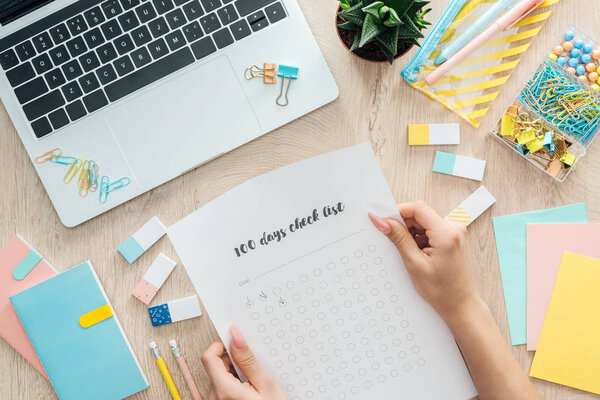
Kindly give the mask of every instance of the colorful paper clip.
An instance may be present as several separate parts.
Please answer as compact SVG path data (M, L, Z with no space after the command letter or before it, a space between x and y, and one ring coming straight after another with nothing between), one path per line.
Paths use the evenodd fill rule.
M298 74L299 68L283 65L279 65L277 76L281 77L281 87L279 96L276 100L276 104L280 106L286 106L289 104L288 95L290 87L292 80L296 80L298 78ZM287 78L288 84L284 95L284 83ZM285 102L281 102L282 97L284 96Z
M126 177L120 179L111 183L109 177L105 175L101 177L100 185L99 202L103 204L106 203L109 193L122 188L130 184L130 178Z
M83 160L79 159L74 159L66 173L63 179L64 184L65 183L70 183L80 170L83 165Z
M62 149L58 148L49 151L35 158L35 162L36 164L40 164L54 159L61 155L62 155Z
M71 165L74 161L76 159L75 157L65 156L60 155L56 157L49 160L49 161L57 164L66 165Z
M276 84L276 64L272 63L264 63L263 68L259 68L257 65L253 65L245 70L244 74L245 80L251 80L258 77L263 77L263 83L270 84Z
M99 185L98 180L98 172L99 168L97 164L96 164L94 160L90 160L88 175L89 173L88 181L89 179L89 191L94 192L98 189Z

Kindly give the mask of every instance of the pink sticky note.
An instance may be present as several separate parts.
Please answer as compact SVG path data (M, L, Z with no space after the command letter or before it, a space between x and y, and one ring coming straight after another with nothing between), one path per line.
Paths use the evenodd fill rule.
M4 248L0 249L0 336L19 353L37 370L48 380L46 373L19 319L10 302L9 297L56 275L57 271L44 259L24 240L19 236L14 236Z
M564 251L568 251L593 258L600 258L600 224L527 224L527 350L532 352L536 350L546 314L552 294L556 278Z

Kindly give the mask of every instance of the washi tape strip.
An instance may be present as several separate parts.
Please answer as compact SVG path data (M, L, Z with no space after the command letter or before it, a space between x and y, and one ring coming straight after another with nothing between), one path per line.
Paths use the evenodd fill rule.
M152 325L155 327L172 323L201 316L202 314L198 297L195 295L192 296L171 301L157 306L149 307L148 310Z
M468 157L437 151L435 157L433 168L433 171L436 172L481 181L485 171L486 161Z
M118 250L125 259L131 264L136 261L139 257L155 243L166 233L166 228L156 216L155 216L146 223L119 247Z
M139 282L134 290L133 289L132 295L147 305L150 303L175 267L176 263L161 253L160 253Z
M481 186L446 217L446 220L457 222L468 226L496 202L496 200L483 185Z
M37 251L31 250L25 257L13 270L12 274L14 279L19 280L23 280L35 267L43 258Z
M89 312L80 316L79 321L80 326L84 328L88 328L92 326L113 316L114 314L112 309L109 304L106 304Z
M409 125L409 145L455 145L460 144L460 128L459 124L454 123L450 124L433 124Z

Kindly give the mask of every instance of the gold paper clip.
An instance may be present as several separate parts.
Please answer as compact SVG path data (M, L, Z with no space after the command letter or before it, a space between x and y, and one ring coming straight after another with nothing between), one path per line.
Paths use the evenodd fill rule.
M270 84L276 84L276 64L272 63L263 63L264 67L260 69L257 65L253 65L245 70L244 74L245 80L251 80L258 77L263 77L263 83Z
M58 148L49 151L35 158L35 162L36 164L40 164L51 160L61 155L62 155L62 149Z
M64 183L70 183L80 170L83 164L83 160L79 159L75 159L70 166L65 175L63 179Z

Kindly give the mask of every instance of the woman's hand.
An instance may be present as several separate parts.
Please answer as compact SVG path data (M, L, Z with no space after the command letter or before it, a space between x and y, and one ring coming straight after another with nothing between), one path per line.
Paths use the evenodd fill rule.
M417 291L436 311L446 322L462 311L474 300L478 299L470 275L465 247L465 240L466 230L463 226L444 220L425 202L419 201L397 205L399 210L407 226L402 225L399 221L392 219L382 219L369 213L372 223L381 231L388 236L398 249L403 259L410 277Z
M230 348L231 356L237 365L247 378L248 382L243 383L231 373L233 366L225 351L225 347L220 340L213 343L202 355L202 362L211 381L209 400L286 400L284 393L269 373L258 363L241 333L235 326L231 326L230 330L232 337Z

